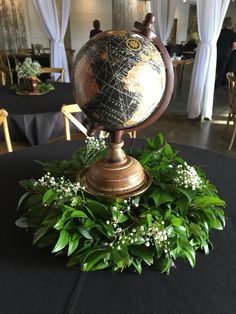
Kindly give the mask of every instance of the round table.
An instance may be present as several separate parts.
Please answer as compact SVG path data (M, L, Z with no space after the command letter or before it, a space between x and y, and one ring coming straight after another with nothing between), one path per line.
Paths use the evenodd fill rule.
M73 94L72 84L68 83L53 83L55 90L43 95L37 96L19 96L8 86L0 86L0 107L8 111L8 122L12 141L27 141L32 145L47 143L51 139L62 136L64 133L64 129L63 116L60 110L63 104L71 104L76 103Z
M56 257L51 254L49 249L40 249L32 246L32 234L16 227L15 220L20 216L16 210L18 200L24 192L17 182L22 179L37 178L42 175L42 167L33 160L40 160L45 161L69 158L74 151L84 143L76 141L74 142L60 142L32 147L24 150L0 156L0 168L2 180L1 189L1 220L0 237L1 241L0 276L0 308L2 313L7 314L41 314L62 313L77 314L99 314L103 313L116 314L171 314L175 313L184 314L212 314L235 313L236 305L236 210L235 182L236 160L216 153L182 145L172 145L179 150L179 155L186 159L191 165L200 165L205 171L208 178L218 189L219 194L227 203L225 210L227 218L225 230L211 232L211 238L214 248L208 256L198 253L196 266L193 270L187 261L177 260L177 269L173 269L169 276L160 273L150 268L145 269L141 275L126 271L122 273L113 273L109 270L98 271L89 273L82 273L77 265L67 269L65 257ZM144 142L136 140L134 144L139 146Z

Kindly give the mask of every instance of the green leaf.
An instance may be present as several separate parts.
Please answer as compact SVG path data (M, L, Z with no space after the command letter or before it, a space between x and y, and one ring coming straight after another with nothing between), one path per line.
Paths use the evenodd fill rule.
M217 197L213 196L211 196L205 195L207 196L196 197L193 202L193 203L195 206L200 208L205 207L212 205L219 206L225 206L225 202L221 199Z
M173 217L171 220L172 225L178 227L179 225L180 227L182 223L182 219L181 218Z
M30 227L29 222L28 224L28 220L26 216L21 216L21 217L17 219L15 223L17 227L18 226L20 228L26 228Z
M193 249L185 249L185 250L184 252L189 262L193 269L195 267L196 261L195 257L195 253Z
M179 187L176 189L186 196L189 202L190 202L194 199L196 195L196 191L193 191L193 190L180 187Z
M146 215L148 226L151 227L152 225L152 215L151 214L147 214L147 217Z
M166 273L168 274L170 270L171 266L171 259L166 257L165 257L158 259L157 263L157 267L159 268L162 273Z
M56 199L57 195L57 192L55 190L51 189L48 190L44 193L43 198L42 200L44 204L48 204L52 202L52 201Z
M158 133L156 137L152 138L148 138L147 141L147 145L148 149L152 150L159 149L164 143L165 142L164 137L161 133Z
M83 271L87 271L96 270L96 264L100 261L102 260L102 265L100 262L99 265L99 269L106 268L108 265L106 261L105 263L105 258L107 254L107 252L100 249L96 249L91 252L90 253L86 258L82 266Z
M67 231L63 230L61 230L60 233L60 235L58 240L55 246L52 251L52 253L53 253L57 252L61 250L68 244L69 240L69 235Z
M50 226L46 225L47 226L43 226L38 229L34 234L33 243L34 244L47 233L50 228Z
M113 249L113 251L111 253L111 257L114 261L116 264L118 268L122 268L122 269L128 266L132 263L132 261L129 255L127 248L122 248L121 250Z
M186 256L191 266L194 267L196 262L195 253L195 252L191 246L187 239L183 239L181 237L178 241L178 244L181 250L180 253L181 255Z
M133 265L139 274L143 273L142 272L142 266L140 261L136 258L134 258L132 264L133 262Z
M210 222L210 227L214 229L221 230L223 230L223 226L221 222L217 219L212 219Z
M59 230L64 228L64 225L69 218L71 217L71 213L74 212L70 209L67 209L62 215L61 217L53 227L55 228L53 229Z
M107 208L104 204L94 200L90 199L88 199L86 203L88 207L95 216L99 215L100 216L105 218L109 218L110 214L110 213Z
M90 231L86 228L82 226L78 226L78 228L79 232L87 239L90 240L94 239L93 238L89 232Z
M68 255L69 256L75 251L78 246L80 237L79 236L78 234L74 233L73 235L69 237Z
M181 225L179 226L174 227L174 230L179 234L186 235L186 231L187 231L185 227Z
M190 227L191 232L196 236L199 237L201 235L202 231L200 227L196 224L195 223L191 223L189 227Z
M153 254L151 250L143 246L134 246L130 247L130 250L134 255L139 256L145 261L147 265L151 265L153 262L153 256L152 256Z
M70 217L73 218L88 218L88 217L83 211L79 210L75 210L71 213Z
M18 210L24 201L32 192L27 192L23 194L20 198L18 202L17 209Z
M172 194L166 191L165 191L158 187L157 186L150 196L154 201L156 207L164 203L172 202L175 198Z
M178 205L179 211L181 215L181 216L185 217L188 211L189 206L189 202L187 197L183 196L179 198L178 201Z
M165 143L164 150L164 154L167 156L165 157L171 158L174 154L172 147L167 143L166 145Z

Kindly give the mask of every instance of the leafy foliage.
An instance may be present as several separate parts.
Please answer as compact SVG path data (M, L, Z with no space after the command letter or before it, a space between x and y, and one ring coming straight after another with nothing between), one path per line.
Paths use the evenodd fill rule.
M26 57L22 63L19 62L16 66L16 68L15 68L19 79L20 78L25 78L31 76L36 76L40 75L41 71L41 66L38 61L33 61L30 57Z
M41 179L20 181L26 192L19 201L19 207L23 211L22 216L15 222L19 227L33 230L33 243L41 247L52 246L52 253L68 255L68 266L80 263L82 271L91 271L110 267L114 271L121 271L126 268L131 268L141 274L143 266L153 265L162 272L169 273L177 258L186 259L193 268L196 262L196 252L200 250L207 254L212 246L209 235L211 229L222 230L225 225L224 210L225 202L218 197L216 188L208 181L202 169L190 167L186 163L160 134L154 138L147 140L147 148L138 150L133 149L128 152L140 161L142 165L151 175L153 179L151 187L142 195L127 199L108 199L89 195L76 181L76 175L80 170L105 153L106 149L91 149L88 145L76 151L70 160L56 161L41 163L46 173Z
M44 93L49 92L55 90L55 88L52 83L39 82L38 85L39 93ZM10 89L16 92L25 93L27 95L28 93L27 88L27 84L28 83L24 82L19 84L14 84L10 86Z

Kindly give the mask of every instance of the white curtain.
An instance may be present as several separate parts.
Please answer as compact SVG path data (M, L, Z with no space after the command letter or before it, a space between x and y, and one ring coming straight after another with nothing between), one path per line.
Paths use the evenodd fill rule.
M192 77L188 102L188 117L192 119L200 116L203 118L212 119L212 112L214 92L217 52L216 45L221 29L222 25L230 0L197 0L197 7L199 42L195 59Z
M166 44L170 34L173 24L175 14L177 5L177 0L151 0L151 11L152 13L156 18L154 25L155 31L156 32L163 43Z
M70 11L71 0L61 0L61 10L62 14L61 21L61 31L59 22L58 13L55 0L33 0L37 10L51 42L51 67L55 67L64 68L65 72L65 82L69 82L70 80L69 74L68 65L64 43L64 38L68 23Z

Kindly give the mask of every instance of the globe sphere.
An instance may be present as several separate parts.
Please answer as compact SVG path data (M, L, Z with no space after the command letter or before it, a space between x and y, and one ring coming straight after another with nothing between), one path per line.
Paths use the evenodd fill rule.
M166 77L165 66L160 53L148 38L134 31L120 30L110 30L99 34L92 38L83 46L76 57L73 67L72 80L75 98L82 111L85 113L92 124L111 131L123 129L133 128L141 124L153 114L157 109L164 92L166 83Z

